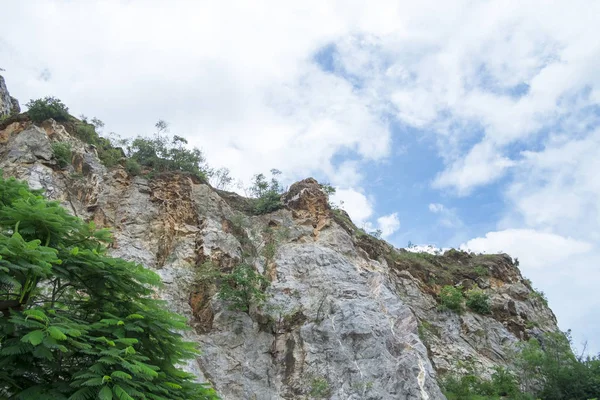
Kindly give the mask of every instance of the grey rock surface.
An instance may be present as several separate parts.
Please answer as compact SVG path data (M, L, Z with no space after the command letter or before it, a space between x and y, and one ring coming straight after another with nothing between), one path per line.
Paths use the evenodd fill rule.
M557 329L553 312L531 295L532 291L509 261L500 258L497 275L481 278L481 285L491 297L494 313L485 317L468 311L460 315L438 310L434 291L424 279L378 255L378 248L387 249L391 246L358 238L348 227L331 217L326 198L313 179L294 184L285 198L286 208L264 216L247 215L209 186L175 173L150 179L129 176L120 166L107 170L99 161L94 151L69 135L62 126L50 121L42 128L31 125L8 126L0 135L0 166L5 174L27 180L32 187L45 189L49 197L59 200L76 215L113 229L115 240L111 254L152 267L165 283L159 294L173 310L185 315L194 329L185 335L200 345L203 354L185 367L203 381L209 380L225 400L254 399L259 400L327 398L332 399L444 399L437 382L438 374L456 369L457 361L471 361L487 372L496 365L506 365L508 347L522 338L525 321L534 322L536 332ZM216 285L199 280L199 271L208 262L223 271L229 271L251 252L253 265L271 281L266 302L259 307L253 305L248 312L232 311L216 294ZM74 152L72 165L64 170L58 169L51 151L52 141L70 141ZM274 244L273 254L266 253L267 244Z
M13 107L12 99L8 91L4 78L0 74L0 117L7 115L10 115L11 111Z

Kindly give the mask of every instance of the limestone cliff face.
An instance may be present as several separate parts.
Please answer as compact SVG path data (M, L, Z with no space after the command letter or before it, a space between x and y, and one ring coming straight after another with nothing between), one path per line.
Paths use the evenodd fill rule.
M4 78L0 74L0 117L18 113L20 112L20 107L18 102L15 98L11 97L7 89Z
M235 194L217 190L184 174L166 174L150 179L129 176L121 166L107 170L97 158L95 150L71 136L63 126L49 120L40 126L18 121L0 128L0 166L5 175L27 180L33 188L45 188L47 196L60 201L77 216L114 229L113 255L140 262L160 274L165 285L160 294L172 309L187 316L193 329L188 338L200 344L202 355L187 367L201 379L210 381L224 399L444 399L437 382L438 373L456 369L460 361L469 361L484 370L506 363L507 349L516 341L557 329L554 315L532 291L530 284L524 281L510 257L503 255L476 255L453 251L439 256L413 254L361 233L343 212L331 210L317 182L310 178L292 185L283 198L285 209L257 217L247 212L247 200ZM249 254L256 269L270 279L267 301L260 307L252 307L248 312L232 311L216 296L217 284L199 279L199 271L207 262L226 273ZM480 286L492 298L492 314L484 316L467 311L462 314L438 311L437 297L442 284L460 284L466 287ZM52 141L70 141L73 151L72 164L65 169L59 169L50 149Z

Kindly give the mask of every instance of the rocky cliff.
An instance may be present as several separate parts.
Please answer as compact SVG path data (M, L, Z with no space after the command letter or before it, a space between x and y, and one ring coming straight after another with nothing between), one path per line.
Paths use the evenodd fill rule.
M201 379L210 381L224 399L444 399L437 380L441 374L471 365L484 372L507 363L511 343L557 329L554 314L521 275L515 263L508 255L477 255L452 250L440 255L416 253L396 248L357 229L343 211L330 209L327 196L313 178L293 184L282 198L285 208L266 215L253 215L248 206L248 200L234 193L219 191L191 176L174 173L147 178L130 176L120 165L107 170L100 162L95 149L74 137L66 127L49 120L38 126L24 119L0 123L0 168L5 176L16 176L60 202L78 216L114 230L113 255L139 262L159 273L165 284L160 294L172 309L187 316L193 329L188 336L202 348L202 355L187 367ZM231 311L217 295L218 282L201 279L206 266L226 273L242 261L251 260L252 266L269 280L266 301L259 307L253 306L247 311ZM461 314L439 310L439 292L444 285L461 285L466 288L480 287L491 299L491 314L482 315L467 310ZM53 155L52 142L70 142L73 154L70 165L61 169Z
M2 75L0 75L0 117L7 116L13 114L18 114L20 111L20 107L18 102L15 98L10 96L6 86L5 81Z

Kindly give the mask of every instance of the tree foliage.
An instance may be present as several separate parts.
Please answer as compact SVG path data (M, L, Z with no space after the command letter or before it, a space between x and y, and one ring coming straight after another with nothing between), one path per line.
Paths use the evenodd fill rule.
M217 399L215 392L203 384L194 383L194 377L176 366L196 355L194 344L183 341L180 331L186 329L186 319L165 310L163 302L154 299L153 294L160 281L157 275L137 264L108 256L106 246L111 240L110 233L70 215L56 202L47 201L37 192L29 190L27 185L14 179L3 179L0 172L0 312L4 315L0 320L0 398L71 400L96 399L145 399L154 400L177 399Z
M132 158L142 166L149 168L157 172L176 171L187 172L205 180L208 171L203 154L198 148L188 149L187 146L188 142L185 138L176 135L171 138L167 135L168 127L166 122L159 120L155 126L157 130L154 137L137 137L131 144L130 150Z
M62 101L54 97L48 96L47 97L35 100L30 100L26 105L28 109L27 113L32 121L39 123L51 118L57 121L67 121L70 117L68 109Z
M258 174L253 177L252 185L249 189L250 194L256 199L254 209L255 213L259 215L269 213L279 209L284 206L281 202L281 195L283 192L283 188L276 177L282 173L276 169L271 169L271 179L268 181L264 174Z
M544 333L539 339L533 338L519 346L512 359L512 370L497 368L490 379L482 379L478 373L472 367L467 369L467 374L459 377L455 375L447 376L443 383L445 394L449 400L472 400L509 398L507 399L582 400L600 398L600 357L576 357L571 348L570 333Z

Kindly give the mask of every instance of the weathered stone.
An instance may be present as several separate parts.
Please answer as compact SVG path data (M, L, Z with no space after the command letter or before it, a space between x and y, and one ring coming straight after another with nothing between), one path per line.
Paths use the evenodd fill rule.
M0 74L0 117L10 115L14 107L13 103L13 99L10 95L6 86L4 78ZM18 101L17 104L18 107Z
M29 124L13 123L0 132L0 165L5 174L28 180L32 187L45 189L48 196L63 202L74 214L114 231L112 254L151 267L161 276L164 286L157 295L166 300L169 308L186 316L194 329L185 333L187 339L199 343L203 354L184 366L201 380L209 380L224 399L309 399L316 386L329 399L444 399L436 381L439 373L456 370L458 361L471 362L486 375L497 365L508 365L508 348L519 340L557 329L553 312L532 292L509 257L483 258L480 266L490 274L481 276L467 269L459 280L468 287L479 286L489 295L493 312L484 316L466 310L462 315L437 309L440 286L431 282L447 273L441 260L466 269L478 257L459 252L449 252L427 264L430 271L411 264L410 257L398 262L390 255L396 250L390 245L366 235L358 236L347 216L335 217L329 209L327 197L313 178L293 184L283 198L286 208L267 215L253 216L249 201L237 195L217 190L181 174L162 175L152 180L130 176L120 166L107 170L97 158L95 151L69 135L61 125L49 120L39 128ZM271 281L266 302L260 307L253 305L248 312L232 311L216 295L217 283L199 279L199 270L208 262L220 271L230 271L248 254L252 254L251 263ZM50 144L55 140L71 142L74 162L66 171L55 168ZM267 244L272 245L270 256L266 250Z

